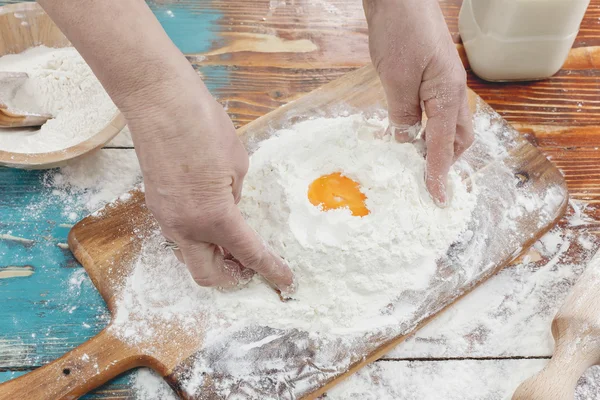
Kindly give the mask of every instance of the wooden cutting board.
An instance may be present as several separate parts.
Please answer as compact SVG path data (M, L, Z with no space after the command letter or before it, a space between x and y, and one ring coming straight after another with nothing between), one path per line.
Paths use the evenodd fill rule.
M397 328L374 332L349 340L321 336L295 329L281 330L263 326L243 326L234 332L224 331L220 342L205 341L205 331L219 329L211 325L199 330L191 330L177 324L154 326L151 320L145 321L154 332L153 338L134 344L122 341L109 326L94 338L52 363L0 386L0 399L70 399L80 396L132 367L145 366L153 368L184 398L219 399L292 399L299 398L314 399L345 377L380 357L437 314L509 263L547 231L565 212L568 199L566 184L560 172L533 146L522 137L476 95L469 93L472 110L490 115L499 128L479 136L464 158L473 170L467 182L478 187L478 201L469 228L473 233L450 247L446 255L438 259L438 270L426 290L413 290L399 286L397 299L391 302L391 307L409 305L415 310ZM145 206L142 192L133 192L127 199L118 201L78 223L69 234L69 246L85 268L114 315L117 308L117 298L145 239L156 229L156 224ZM333 116L350 111L380 114L385 108L385 97L374 69L369 66L351 73L241 128L239 133L250 152L262 140L281 127L315 116ZM205 372L192 383L190 379L198 365L203 365ZM242 365L246 367L242 375L234 374L228 366ZM144 320L142 314L130 317Z

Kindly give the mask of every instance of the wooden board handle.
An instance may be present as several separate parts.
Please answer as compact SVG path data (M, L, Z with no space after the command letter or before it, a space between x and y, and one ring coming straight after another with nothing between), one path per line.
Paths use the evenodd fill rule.
M143 358L135 350L112 335L105 329L96 336L55 361L18 378L0 385L0 400L30 399L43 400L57 400L76 399L120 374L132 368L143 365Z

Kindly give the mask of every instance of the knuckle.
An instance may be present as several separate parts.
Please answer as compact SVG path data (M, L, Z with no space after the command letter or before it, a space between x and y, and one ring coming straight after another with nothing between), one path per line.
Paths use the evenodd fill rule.
M245 267L249 268L253 270L263 270L262 273L267 273L270 271L264 271L265 252L261 250L255 249L246 249L244 256L244 261Z
M216 208L207 214L206 217L210 224L213 229L218 232L227 232L231 231L234 226L234 218L233 207L223 205L222 207Z
M167 212L168 213L153 214L158 221L160 225L164 230L171 231L181 231L185 224L184 220L178 215L180 214Z
M410 125L413 125L421 121L422 115L416 111L411 111L405 108L398 107L390 108L388 113L391 121L396 122L406 122Z
M451 79L450 83L450 87L453 92L459 97L461 97L466 94L467 89L467 85L466 72L463 70L459 70L458 72L454 73Z

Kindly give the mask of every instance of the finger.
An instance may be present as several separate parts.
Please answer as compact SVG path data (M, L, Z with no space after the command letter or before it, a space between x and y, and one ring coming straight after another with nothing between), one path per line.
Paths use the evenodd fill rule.
M236 264L240 270L242 274L242 278L239 284L242 285L246 284L254 275L255 273L253 270L246 268L226 249L220 246L219 247L222 253L226 264L230 262Z
M185 263L184 260L183 255L180 249L174 249L172 250L174 254L180 263Z
M426 167L426 186L435 203L441 207L447 207L449 200L447 190L447 177L451 166L454 160L454 145L458 113L458 107L452 107L447 103L442 106L438 103L439 99L433 98L425 102L426 111L429 118L427 122L426 133L427 154Z
M168 242L174 243L176 247L167 246L173 251L173 252L179 262L184 263L183 256L178 246L169 236L164 233L164 230L161 230L163 236L166 240Z
M244 178L247 173L249 166L249 158L248 154L246 150L238 138L236 138L236 142L232 156L232 158L235 162L235 167L234 177L232 183L232 191L234 198L235 204L238 204L241 199Z
M472 114L469 108L468 97L465 95L460 108L458 116L454 146L454 162L473 144L474 138L474 134L472 118Z
M233 182L232 183L232 191L234 198L234 203L237 205L241 199L243 186L243 178L239 177L241 178L234 178Z
M405 125L397 125L391 122L387 130L386 135L390 135L394 137L397 142L404 143L409 143L413 142L417 139L422 128L421 122L420 121L415 124L411 126Z
M228 288L236 286L243 277L242 271L238 265L230 261L226 263L222 252L218 247L212 244L200 242L191 242L180 245L180 249L185 263L194 281L201 286L208 287L217 287Z
M291 271L281 258L273 253L255 231L247 224L238 208L234 207L230 212L220 236L216 242L225 248L245 267L257 272L264 278L283 293L289 293L293 292L293 275Z
M385 135L392 135L397 141L404 142L409 142L415 139L416 135L420 130L420 125L422 117L422 112L419 95L419 86L411 82L402 79L398 82L398 78L386 79L385 75L382 75L382 81L386 94L388 106L389 126ZM394 71L393 74L398 74L398 71Z

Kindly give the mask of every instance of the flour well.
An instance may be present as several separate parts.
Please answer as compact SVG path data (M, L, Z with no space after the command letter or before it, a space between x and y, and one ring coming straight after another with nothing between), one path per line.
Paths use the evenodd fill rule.
M116 113L117 109L87 64L75 49L70 47L57 49L40 46L19 54L0 57L0 72L25 72L30 76L23 86L7 93L2 92L2 99L9 109L25 113L48 114L54 116L40 128L22 128L0 129L0 150L21 153L40 153L61 150L85 141L108 125Z
M298 288L293 300L285 303L259 277L255 277L246 288L228 293L200 287L191 278L184 265L180 264L171 253L160 248L159 243L162 239L159 234L147 241L130 277L117 313L116 323L127 324L127 310L136 310L150 317L185 319L184 323L194 321L193 315L207 309L230 321L244 321L279 328L297 327L311 331L343 333L350 331L363 331L390 324L394 325L414 311L410 305L398 305L393 313L384 311L404 289L425 289L436 270L436 259L443 255L466 227L475 203L475 194L469 192L455 172L450 175L450 185L453 195L449 208L441 209L434 204L424 186L424 159L412 145L374 139L374 134L385 129L387 121L355 116L309 120L282 131L263 143L252 156L240 207L249 223L275 251L286 260L296 275ZM310 203L307 196L308 187L315 178L338 171L360 184L370 215L356 218L347 208L325 211Z

